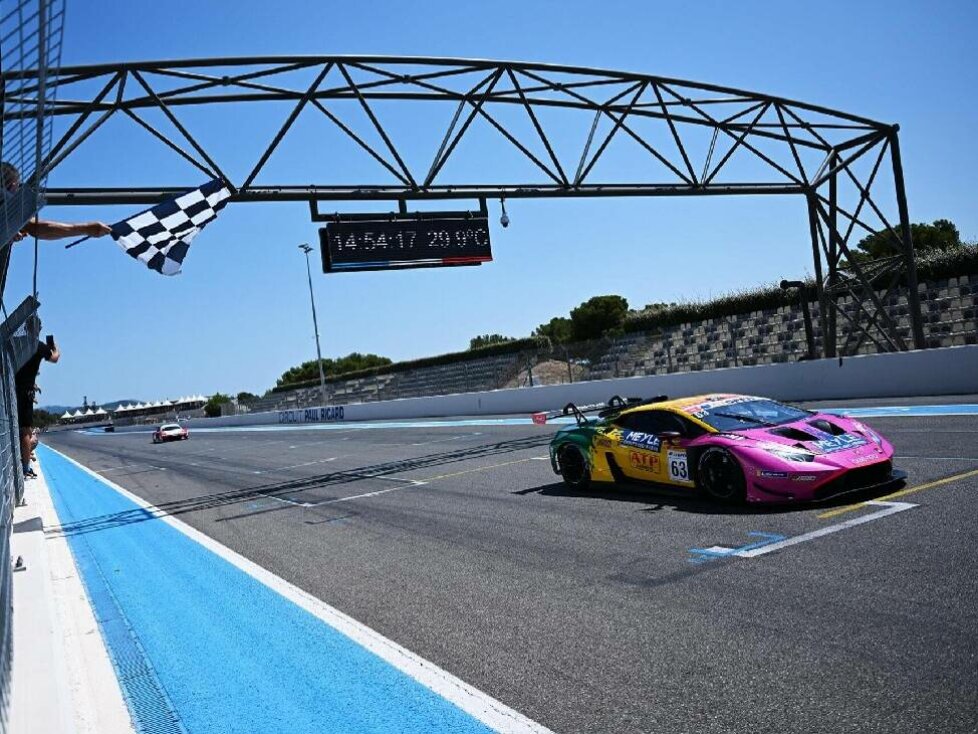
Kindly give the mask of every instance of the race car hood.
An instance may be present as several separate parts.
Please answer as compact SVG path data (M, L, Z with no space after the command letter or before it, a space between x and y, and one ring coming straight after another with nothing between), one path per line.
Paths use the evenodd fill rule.
M729 439L732 444L746 448L775 449L782 448L787 451L802 452L816 456L818 463L841 466L850 466L862 459L866 461L892 455L892 448L884 439L862 423L846 418L825 414L816 414L801 420L772 427L747 428L718 434Z

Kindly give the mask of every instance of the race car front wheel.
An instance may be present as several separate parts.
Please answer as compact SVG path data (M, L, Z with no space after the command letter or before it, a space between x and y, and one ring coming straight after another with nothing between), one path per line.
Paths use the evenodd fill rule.
M738 462L728 450L718 447L710 447L700 455L697 465L697 473L699 486L711 497L720 501L730 503L738 503L744 501L746 494L746 483L743 471Z
M579 448L573 445L567 445L562 448L558 455L558 463L561 475L565 483L573 489L580 490L587 488L590 483L590 472L585 458Z

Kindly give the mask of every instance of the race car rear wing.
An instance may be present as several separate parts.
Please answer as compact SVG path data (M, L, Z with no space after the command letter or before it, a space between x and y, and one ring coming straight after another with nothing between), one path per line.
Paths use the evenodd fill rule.
M531 418L534 423L540 425L546 424L551 419L562 416L573 415L578 425L584 425L589 420L585 414L597 412L599 418L604 418L618 413L625 409L666 400L669 398L663 395L644 400L636 397L623 398L618 395L613 395L607 402L578 406L571 401L560 410L532 413Z

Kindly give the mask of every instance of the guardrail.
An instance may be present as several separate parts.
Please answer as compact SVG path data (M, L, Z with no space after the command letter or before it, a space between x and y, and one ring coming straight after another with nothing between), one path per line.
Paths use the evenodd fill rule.
M556 409L569 402L590 403L605 400L616 393L625 396L647 396L659 394L678 396L717 392L757 394L789 401L834 399L900 397L978 393L978 345L946 348L714 370L710 371L623 378L579 383L418 398L199 419L185 422L191 428L405 419L429 417L528 414L536 411ZM127 428L118 427L116 432L126 432Z

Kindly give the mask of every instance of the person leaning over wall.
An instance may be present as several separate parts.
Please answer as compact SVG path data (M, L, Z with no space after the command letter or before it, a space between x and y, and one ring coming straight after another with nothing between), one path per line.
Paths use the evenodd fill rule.
M55 240L81 236L100 237L110 233L111 229L107 224L97 221L70 224L34 218L26 224L22 230L13 238L14 243L29 235L42 240ZM5 197L16 192L21 184L20 172L14 165L8 162L1 162L0 167L0 182Z

